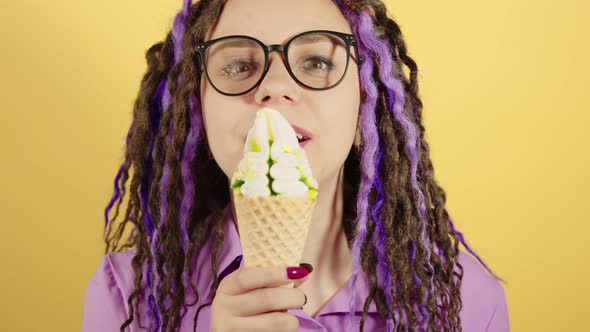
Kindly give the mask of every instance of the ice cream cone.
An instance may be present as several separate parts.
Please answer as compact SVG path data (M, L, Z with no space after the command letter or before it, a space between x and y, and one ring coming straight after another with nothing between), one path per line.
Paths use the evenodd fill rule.
M248 132L243 156L230 182L238 230L243 251L243 258L245 267L275 267L296 266L300 264L319 187L311 172L310 164L305 151L300 145L295 131L291 125L278 111L268 108L264 108L257 111L255 122ZM283 287L294 287L292 282Z
M234 203L239 233L243 251L244 267L269 267L298 266L301 262L303 251L307 237L315 201L306 196L294 197L283 196L261 197L250 197L238 195L234 195ZM293 287L293 283L290 283L284 287Z

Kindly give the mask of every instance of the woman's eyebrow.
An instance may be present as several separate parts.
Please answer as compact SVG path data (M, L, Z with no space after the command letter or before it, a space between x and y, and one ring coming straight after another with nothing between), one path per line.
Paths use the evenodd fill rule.
M302 43L309 44L314 43L320 41L331 41L330 37L324 34L318 33L308 35L304 36L297 40L297 43Z
M252 43L252 41L247 40L239 38L234 38L236 39L230 39L224 42L213 48L213 52L210 54L211 56L217 52L222 50L226 48L235 47L241 47L245 48L247 47L251 47Z

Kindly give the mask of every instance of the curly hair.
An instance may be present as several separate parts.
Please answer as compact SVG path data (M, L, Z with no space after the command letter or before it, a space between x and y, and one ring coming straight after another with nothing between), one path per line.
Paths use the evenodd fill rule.
M350 302L350 328L355 309L355 285L361 268L368 278L371 290L365 301L359 329L363 329L369 306L374 300L380 316L387 320L387 331L426 330L462 331L459 312L462 307L460 293L463 269L459 261L459 242L481 263L492 276L501 281L469 246L454 225L445 207L446 193L436 182L422 120L422 103L418 95L417 64L407 53L402 33L381 0L333 0L348 21L356 38L361 61L360 68L361 101L359 124L362 142L358 150L351 149L344 166L344 199L357 204L344 204L343 224L353 259L352 294ZM150 47L146 54L147 66L133 109L133 120L128 133L124 161L115 177L114 194L105 211L104 240L106 244L105 253L133 248L137 249L131 264L135 272L134 289L128 299L129 317L121 326L121 332L136 318L143 329L139 305L140 301L147 301L147 312L142 313L152 331L176 330L189 307L199 302L199 292L191 282L193 258L208 238L214 239L211 267L214 279L210 290L214 297L218 286L217 259L224 240L221 217L223 209L230 202L227 178L212 157L202 121L199 92L201 72L200 60L194 50L196 44L203 41L206 33L220 15L227 0L184 1L165 40ZM123 221L116 223L129 179L129 199ZM109 214L116 202L114 215L109 221ZM144 276L148 287L140 286ZM186 303L191 294L195 301ZM409 78L404 71L404 65L409 71Z

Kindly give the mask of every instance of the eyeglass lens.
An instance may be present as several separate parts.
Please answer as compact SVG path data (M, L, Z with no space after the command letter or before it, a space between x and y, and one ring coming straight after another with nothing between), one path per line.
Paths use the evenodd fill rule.
M340 37L327 33L312 33L300 37L292 42L288 51L288 62L295 77L302 83L312 88L328 88L336 84L344 74L348 60L346 43ZM229 94L237 94L247 91L255 85L263 74L265 62L265 56L263 48L257 43L249 39L236 37L227 39L213 44L208 50L206 56L207 71L212 84L220 90Z

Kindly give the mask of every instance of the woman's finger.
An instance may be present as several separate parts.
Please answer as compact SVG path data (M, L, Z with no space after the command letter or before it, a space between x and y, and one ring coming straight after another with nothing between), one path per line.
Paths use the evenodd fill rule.
M305 294L300 289L292 288L274 287L276 288L262 288L253 290L249 292L228 298L228 305L233 308L237 308L241 317L247 317L274 311L283 311L300 308L307 302Z
M249 291L260 288L265 288L278 287L287 284L296 280L306 278L309 272L305 267L268 268L250 268L246 267L235 271L224 278L219 286L218 291L231 296L242 294Z

